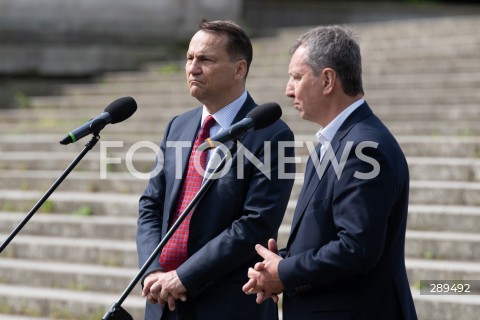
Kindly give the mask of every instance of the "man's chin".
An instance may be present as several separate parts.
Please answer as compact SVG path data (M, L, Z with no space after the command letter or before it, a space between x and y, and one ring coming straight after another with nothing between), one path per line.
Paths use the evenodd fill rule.
M192 97L199 99L202 95L201 94L201 90L197 87L193 86L191 87L190 88L190 93Z

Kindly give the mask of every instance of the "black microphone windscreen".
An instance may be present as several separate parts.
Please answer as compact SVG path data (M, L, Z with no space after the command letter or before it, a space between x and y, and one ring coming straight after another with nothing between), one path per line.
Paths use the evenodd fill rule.
M109 113L112 119L112 124L118 123L123 121L130 117L136 111L137 107L136 101L131 97L128 96L126 97L119 98L112 102L106 107L104 111Z
M269 102L271 103L266 103L256 107L247 114L247 117L250 117L252 120L254 125L253 126L255 130L264 128L272 124L280 118L282 114L282 110L278 104L273 102Z

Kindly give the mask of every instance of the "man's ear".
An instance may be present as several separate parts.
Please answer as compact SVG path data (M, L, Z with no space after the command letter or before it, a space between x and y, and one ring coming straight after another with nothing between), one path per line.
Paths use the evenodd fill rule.
M336 71L330 68L325 68L322 72L322 77L323 91L324 95L328 95L328 94L332 93L336 83L337 77Z
M247 72L247 64L246 60L239 60L236 62L234 78L235 77L237 79L245 79Z

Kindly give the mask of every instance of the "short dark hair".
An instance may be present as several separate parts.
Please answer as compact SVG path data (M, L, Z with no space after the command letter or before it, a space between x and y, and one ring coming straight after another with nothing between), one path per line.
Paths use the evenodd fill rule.
M247 34L240 26L235 23L231 21L216 20L214 21L208 21L204 19L200 22L199 26L199 30L218 33L227 35L228 41L226 51L230 56L232 60L238 60L242 59L246 60L247 64L247 70L246 74L247 76L253 57L253 50L251 42Z
M301 46L306 48L306 63L310 65L315 75L319 75L324 68L332 68L338 75L342 84L345 94L352 96L363 93L361 55L360 48L351 30L346 27L334 25L335 26L321 26L310 30L298 38L290 50L291 55Z

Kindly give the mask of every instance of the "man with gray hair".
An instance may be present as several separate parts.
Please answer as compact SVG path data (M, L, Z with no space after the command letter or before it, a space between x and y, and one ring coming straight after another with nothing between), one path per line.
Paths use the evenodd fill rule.
M390 320L413 320L417 318L406 272L404 252L409 190L409 174L406 159L399 145L391 133L373 113L363 98L361 58L359 46L349 29L339 26L316 27L303 35L293 44L286 95L293 99L293 107L299 111L301 118L318 124L320 129L316 134L319 144L307 163L303 187L298 199L286 249L278 252L275 240L271 239L267 248L257 244L256 251L265 259L248 270L250 280L242 287L246 294L257 294L257 304L271 298L278 302L278 294L283 293L283 319Z

